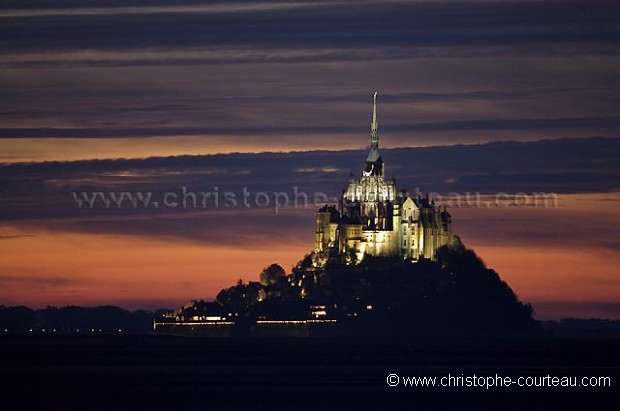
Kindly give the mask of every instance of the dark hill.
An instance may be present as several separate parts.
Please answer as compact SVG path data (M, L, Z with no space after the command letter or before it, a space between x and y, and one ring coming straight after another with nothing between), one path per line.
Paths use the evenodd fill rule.
M311 253L298 263L288 276L276 263L266 267L261 276L261 282L239 283L220 292L215 303L193 302L167 317L184 320L227 317L233 320L238 328L251 327L259 321L278 322L294 320L290 325L311 320L312 324L330 324L329 329L333 331L336 323L339 335L402 336L437 334L491 333L521 333L538 329L531 305L521 303L510 287L471 250L465 247L457 236L450 245L438 249L437 261L421 260L415 263L397 258L382 258L365 256L362 262L355 265L347 262L347 257L334 252L324 267L313 266Z
M438 249L438 262L423 260L413 263L396 258L375 258L366 256L361 264L354 266L345 264L336 259L332 259L314 283L306 284L308 297L312 301L337 305L340 316L345 315L355 329L369 327L368 331L380 329L386 332L408 335L429 332L493 332L497 331L518 332L536 329L536 322L532 317L533 311L531 305L521 303L507 283L503 281L495 271L486 267L473 251L467 248L456 238L452 245Z

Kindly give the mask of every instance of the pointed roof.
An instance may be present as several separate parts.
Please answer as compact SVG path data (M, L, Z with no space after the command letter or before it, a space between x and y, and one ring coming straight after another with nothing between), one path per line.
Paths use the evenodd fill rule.
M378 175L382 173L382 160L379 151L379 138L378 133L377 110L376 102L378 93L375 91L373 98L373 114L371 126L370 143L370 149L366 161L365 174L369 174Z
M381 157L377 146L371 146L371 147L366 160L368 162L374 162L378 161Z

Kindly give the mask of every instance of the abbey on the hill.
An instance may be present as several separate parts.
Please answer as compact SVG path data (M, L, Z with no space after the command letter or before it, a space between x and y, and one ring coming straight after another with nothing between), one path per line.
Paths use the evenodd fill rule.
M451 236L451 215L444 209L442 212L428 196L413 198L407 195L405 190L399 192L394 179L386 180L384 176L384 163L380 155L376 104L377 92L373 98L373 117L371 125L370 148L360 179L350 175L348 185L338 205L326 205L317 212L315 242L313 260L314 267L321 267L326 263L330 254L337 253L345 257L346 262L355 263L362 261L365 255L378 256L397 256L414 261L424 258L434 260L437 248L447 244Z

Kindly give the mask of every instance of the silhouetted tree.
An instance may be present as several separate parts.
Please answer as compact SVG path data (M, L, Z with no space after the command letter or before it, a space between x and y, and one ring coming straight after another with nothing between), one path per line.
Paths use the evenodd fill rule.
M278 283L279 279L285 276L286 274L285 270L279 265L274 263L264 268L259 277L260 283L266 286L271 285Z
M241 314L247 312L248 308L250 307L258 301L258 295L260 284L251 281L249 284L244 284L242 280L239 280L236 286L221 290L216 297L216 302L222 306L233 312Z

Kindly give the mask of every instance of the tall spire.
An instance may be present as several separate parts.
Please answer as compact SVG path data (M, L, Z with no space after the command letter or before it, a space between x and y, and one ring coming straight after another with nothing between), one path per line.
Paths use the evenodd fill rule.
M366 159L366 164L363 173L364 176L376 175L383 176L383 162L379 153L379 138L378 134L377 111L376 106L377 92L375 92L373 98L373 119L371 125L370 150Z
M378 147L379 141L378 131L377 114L376 104L377 96L377 91L375 91L373 98L373 117L371 125L371 136L370 140L371 144L371 147L374 146Z

